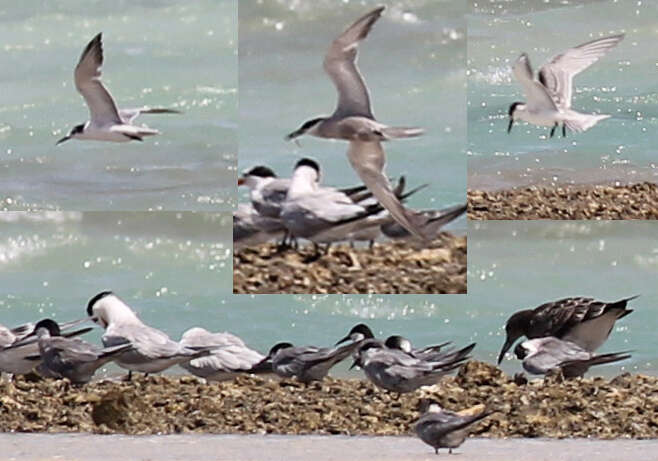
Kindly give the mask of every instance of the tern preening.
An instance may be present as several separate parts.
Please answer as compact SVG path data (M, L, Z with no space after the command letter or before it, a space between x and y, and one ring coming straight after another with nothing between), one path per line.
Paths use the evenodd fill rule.
M591 41L569 49L555 56L540 68L536 79L531 68L528 55L524 53L518 58L512 72L523 88L527 102L514 102L509 109L509 117L508 134L515 120L522 120L536 125L551 127L550 137L554 135L555 130L561 123L563 136L566 136L566 127L575 132L586 131L600 121L610 117L610 115L584 114L571 109L574 77L597 61L624 38L624 33Z
M75 69L74 76L75 85L78 91L83 97L89 109L90 120L76 126L64 137L57 141L57 145L71 139L107 141L114 142L142 141L144 137L158 135L159 131L142 126L133 125L134 120L141 114L181 113L177 110L164 108L151 108L147 107L119 110L113 98L101 80L101 70L103 62L102 33L98 33L86 46Z
M423 134L423 129L411 127L390 127L376 121L372 111L368 89L356 63L359 42L366 38L374 24L380 17L386 7L380 6L357 20L332 42L324 58L324 68L338 91L338 103L334 112L331 116L316 117L306 122L299 128L285 137L290 140L306 134L324 138L342 139L350 142L347 154L350 163L361 179L383 207L387 209L395 219L415 236L423 240L427 240L416 222L415 216L407 211L396 197L384 172L386 160L381 141L397 138L414 137Z
M139 371L146 374L160 372L174 365L210 354L211 347L186 347L172 340L163 332L145 324L139 319L134 311L113 293L109 291L104 291L93 297L88 303L87 312L90 318L106 330L101 340L106 347L127 343L134 347L124 352L115 359L116 363L121 367L129 370L128 380L132 375L132 371Z
M521 342L514 351L518 359L522 360L523 368L531 374L546 374L557 369L561 370L565 378L571 378L583 376L586 371L592 366L620 361L631 357L628 351L597 355L570 341L566 341L550 336Z
M498 358L499 365L505 354L520 337L524 336L530 339L552 336L575 343L586 350L592 352L599 348L608 337L616 321L634 311L627 309L627 303L638 296L607 303L590 298L578 297L565 298L557 301L543 304L534 309L521 310L513 314L506 322L506 339Z

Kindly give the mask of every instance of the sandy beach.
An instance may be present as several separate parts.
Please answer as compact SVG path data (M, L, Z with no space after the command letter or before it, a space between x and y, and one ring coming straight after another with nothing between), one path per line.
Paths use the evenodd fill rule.
M82 434L0 434L1 459L27 461L71 460L102 461L125 461L128 452L133 460L187 461L192 460L260 461L265 460L306 461L310 459L317 461L369 461L373 459L397 461L435 460L448 457L442 453L438 458L429 447L414 437L287 436L259 435L240 436L231 435L105 436ZM528 461L574 461L586 458L601 461L641 460L649 461L658 459L658 440L621 440L609 441L578 439L562 440L536 439L470 439L448 458L463 461L507 461L517 459Z
M531 186L494 191L468 190L468 218L478 220L562 219L567 220L597 220L658 219L658 184L645 182L628 185L575 185L553 186Z
M466 266L467 240L465 236L457 236L444 232L427 247L421 249L415 248L412 242L404 241L376 243L372 249L365 247L352 248L348 245L334 245L326 255L311 262L313 251L312 246L302 247L299 252L291 250L278 252L275 244L265 244L237 251L233 257L234 279L234 293L288 293L292 294L309 293L388 293L392 294L415 293L466 293Z

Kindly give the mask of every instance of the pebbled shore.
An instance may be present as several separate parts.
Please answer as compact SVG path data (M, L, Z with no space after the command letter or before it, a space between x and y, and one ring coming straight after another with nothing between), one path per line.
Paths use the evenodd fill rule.
M623 186L599 185L570 185L550 187L546 186L538 186L496 191L468 190L468 218L476 220L518 220L541 219L592 220L658 219L658 184L645 182Z
M291 380L278 381L252 377L242 377L230 382L204 384L192 377L155 376L136 379L131 383L104 381L77 388L64 381L19 381L0 384L0 431L39 432L75 432L145 434L197 433L408 435L418 415L417 409L420 398L433 397L447 408L457 410L483 404L497 412L473 427L472 435L480 437L539 437L658 438L658 377L625 374L611 380L593 378L565 381L555 377L519 385L494 366L475 361L464 366L456 377L445 378L439 385L399 397L378 389L367 381L327 379L307 386Z
M313 253L312 246L305 246L296 251L277 252L276 244L266 244L240 250L233 255L234 293L292 293L296 294L307 293L466 293L466 275L467 241L465 236L457 236L444 232L427 248L415 249L410 242L403 241L376 243L372 249L362 247L353 249L346 245L334 245L327 254L312 262L307 262Z

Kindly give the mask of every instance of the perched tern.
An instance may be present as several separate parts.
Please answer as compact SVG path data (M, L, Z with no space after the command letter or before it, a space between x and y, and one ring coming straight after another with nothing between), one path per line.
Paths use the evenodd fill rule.
M326 138L349 140L348 157L350 163L364 183L384 208L388 210L395 219L415 236L424 241L427 240L416 224L414 216L409 214L392 192L390 183L384 173L386 160L381 141L397 138L414 137L423 134L423 130L419 128L399 127L390 127L376 121L371 108L369 92L356 63L359 42L366 38L374 24L380 17L386 7L380 6L358 19L332 42L324 58L324 68L334 84L338 93L337 107L331 116L316 117L306 122L299 128L285 137L288 141L305 134Z
M427 346L420 348L413 348L411 341L404 337L399 335L392 335L387 338L384 343L385 346L391 349L397 349L402 351L417 359L430 362L441 361L451 352L446 353L445 347L451 344L451 342L445 342L440 344Z
M444 354L443 359L430 362L415 358L401 350L388 348L381 341L374 339L366 339L360 343L356 353L356 357L352 367L358 365L364 372L370 381L379 387L398 394L412 392L421 387L436 384L445 375L461 366L463 362L469 358L468 354L475 347L474 343L460 350Z
M616 321L624 317L634 311L626 308L628 302L638 297L634 296L614 302L607 303L590 298L578 297L565 298L557 301L543 304L534 309L522 310L513 314L506 322L506 339L498 358L499 365L505 354L520 337L524 336L530 339L552 336L575 343L586 350L592 352L599 348L608 337Z
M566 127L575 132L586 131L600 121L610 117L610 115L584 114L571 109L574 77L597 61L624 38L624 33L591 41L569 49L555 56L540 68L536 80L526 52L518 58L513 67L513 73L523 88L527 102L514 102L509 109L509 117L508 134L515 120L522 120L536 125L551 127L550 137L554 135L555 130L561 123L563 136L566 136Z
M244 185L250 189L250 199L253 206L260 215L267 217L278 218L280 214L282 205L285 201L291 182L291 178L280 178L275 174L273 170L266 166L259 165L248 170L238 179L238 186ZM356 203L371 195L362 194L366 190L366 186L357 186L341 189L337 189L332 187L320 186L318 187L324 190L342 192L349 197Z
M186 347L172 340L163 332L144 324L130 307L109 290L92 297L87 306L87 312L91 319L106 330L101 340L106 347L127 343L132 344L133 348L123 353L114 360L121 367L129 370L128 380L132 375L132 371L139 371L147 374L159 372L177 364L208 355L211 348Z
M597 355L571 342L550 336L523 341L515 349L515 354L517 358L523 361L523 368L531 374L546 374L556 369L561 369L565 378L581 377L592 366L620 361L631 357L628 351Z
M307 383L314 381L320 381L325 378L331 368L352 354L359 343L351 343L344 346L327 348L323 348L312 346L294 346L288 342L279 343L272 347L267 358L271 360L273 372L279 376L284 377L296 377L300 382Z
M229 333L212 333L200 327L188 329L182 336L180 344L186 347L210 347L210 355L181 363L180 366L195 375L211 381L219 381L231 379L241 373L255 374L272 373L271 363L264 361L265 356L249 347L238 337Z
M351 199L343 193L336 190L323 189L319 187L320 173L320 166L313 160L305 158L297 163L291 180L286 199L282 207L280 215L281 221L293 237L307 239L318 242L314 237L319 233L343 226L344 232L348 233L350 228L358 221L382 210L378 204L366 206L353 203Z
M103 62L102 33L98 33L86 46L75 69L74 76L75 85L78 91L83 97L89 109L90 120L76 126L64 137L56 143L60 144L70 139L108 141L115 142L142 141L144 137L160 134L157 130L151 129L146 127L133 125L134 120L141 114L180 113L180 111L164 108L148 108L148 107L119 110L113 98L101 80L101 70Z
M465 213L467 209L467 205L458 205L439 210L424 210L415 212L421 218L420 228L425 236L431 240L435 239L438 235L442 227L456 219ZM381 233L387 237L393 239L402 239L412 237L411 233L397 222L393 220L389 220L380 226Z
M467 427L490 415L492 413L484 410L475 414L466 414L458 413L447 410L441 408L438 403L425 400L421 405L421 411L423 414L415 424L415 430L418 436L421 440L435 449L435 453L438 454L440 448L448 448L451 455L453 449L459 447L465 440L468 435Z
M283 238L286 232L286 228L279 219L260 215L251 204L241 203L233 214L233 239L234 249L239 249L243 247L262 243Z
M38 343L38 339L33 335L36 324L28 323L23 325L10 329L0 325L0 373L4 372L13 375L20 375L29 374L40 363ZM60 327L63 337L74 337L87 333L94 328L85 328L73 331L68 331L73 327L89 319L85 319L62 323Z
M38 346L41 362L36 369L38 373L45 377L59 378L68 378L74 385L84 384L90 381L96 370L119 355L132 348L130 343L105 348L101 348L78 338L72 339L62 337L59 325L51 319L43 319L35 325L35 333L38 339Z

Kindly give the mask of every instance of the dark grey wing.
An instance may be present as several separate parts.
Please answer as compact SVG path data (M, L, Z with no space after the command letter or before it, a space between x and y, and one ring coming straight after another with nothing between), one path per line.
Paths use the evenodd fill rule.
M563 109L570 108L573 91L573 78L579 73L586 69L597 61L624 38L624 33L591 41L569 49L555 56L542 66L538 74L539 80L550 93L557 106Z
M426 413L418 420L417 425L428 427L431 426L437 435L450 433L464 428L482 419L491 413L483 412L476 415L463 416L448 410L443 410L439 412L430 412Z
M531 323L531 332L532 338L548 336L552 336L561 337L564 332L573 326L581 322L586 318L590 318L598 312L602 313L604 308L604 304L591 298L577 297L571 297L543 304L534 309L534 313Z
M340 118L348 116L363 116L373 119L368 91L363 78L356 64L358 43L366 37L374 24L378 20L385 8L384 6L380 6L360 18L332 42L324 58L324 68L334 84L338 93L338 103L333 116Z
M101 70L103 62L102 35L100 32L91 40L83 52L77 65L74 74L75 86L85 100L89 109L91 121L101 125L113 123L122 124L115 102L110 94L101 81Z
M385 153L380 142L372 142L350 141L347 154L350 163L361 179L381 205L388 210L393 218L412 234L422 240L427 241L426 237L420 229L420 218L411 211L406 209L395 195L389 181L384 172L386 162Z
M53 337L48 340L48 348L52 351L57 353L58 360L63 364L73 365L86 362L90 362L96 360L102 352L100 348L80 339L72 339L57 337Z

